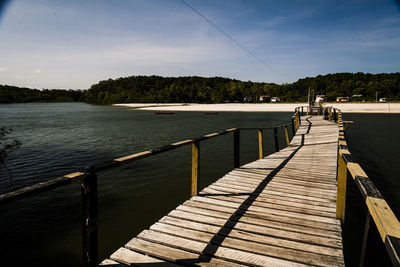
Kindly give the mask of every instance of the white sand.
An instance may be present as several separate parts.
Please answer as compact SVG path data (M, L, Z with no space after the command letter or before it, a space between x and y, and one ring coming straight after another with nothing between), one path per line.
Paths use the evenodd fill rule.
M115 104L112 106L125 107L141 110L164 111L187 111L210 112L289 112L294 111L295 107L302 106L308 105L305 103L268 103L252 104L238 103L216 104L183 104L179 103L157 104L146 104L135 103L131 104ZM340 109L344 113L400 113L400 103L324 103L324 106L332 106Z
M331 106L335 107L339 109L344 113L400 113L400 103L326 103L325 106Z

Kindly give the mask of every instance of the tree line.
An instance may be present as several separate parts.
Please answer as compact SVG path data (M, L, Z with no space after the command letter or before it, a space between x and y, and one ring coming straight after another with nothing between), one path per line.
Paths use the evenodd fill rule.
M0 86L0 103L43 101L83 101L94 104L135 103L210 103L241 102L245 100L258 103L260 96L280 97L281 101L288 102L307 101L309 87L313 95L326 95L327 101L335 101L336 97L343 96L362 95L365 101L374 101L376 97L386 97L388 101L400 101L400 73L381 74L347 73L337 73L304 78L292 83L282 84L241 81L233 79L218 77L207 78L194 76L186 77L134 76L105 80L93 85L87 90L35 90L10 86Z
M91 86L85 95L86 102L98 104L129 103L133 102L142 103L161 103L184 102L209 103L242 102L245 98L257 102L260 96L265 95L280 97L281 101L289 102L306 101L309 87L313 95L326 95L327 101L335 101L337 97L342 96L363 95L363 99L367 101L374 101L376 96L385 97L390 101L400 101L400 73L382 74L347 73L336 73L301 79L293 83L280 85L272 83L246 82L232 79L216 77L211 78L195 77L188 77L166 78L158 76L133 76L122 78L105 80Z
M5 85L0 85L0 103L15 103L38 102L75 102L84 101L87 90L73 90L51 89L45 89L41 90Z

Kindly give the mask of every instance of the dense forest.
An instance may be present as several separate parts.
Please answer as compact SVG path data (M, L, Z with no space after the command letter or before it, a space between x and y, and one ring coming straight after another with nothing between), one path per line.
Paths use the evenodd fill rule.
M336 97L350 97L354 95L362 95L362 99L366 101L374 101L376 97L385 97L389 101L400 101L400 73L382 74L347 73L336 73L301 79L293 83L280 85L272 83L248 82L218 77L206 78L194 76L188 77L133 76L122 78L105 80L91 86L89 90L40 90L0 85L0 103L43 101L51 102L58 101L83 101L94 104L133 103L201 103L248 102L258 102L261 96L280 97L281 101L286 102L306 101L309 87L313 95L321 94L326 95L328 101L335 101Z
M287 102L306 101L309 87L314 95L321 94L327 95L327 101L335 101L337 96L363 95L362 99L368 101L374 101L376 96L385 97L390 101L400 101L400 73L384 74L343 73L320 75L316 77L301 79L293 83L280 85L272 83L246 82L225 78L216 77L212 78L190 77L167 78L156 76L134 76L123 78L105 80L91 86L86 95L85 101L89 103L104 104L137 102L138 103L163 103L184 102L207 103L241 102L245 100L253 102L258 101L260 96L265 95L280 97L281 101Z
M54 89L50 90L46 89L42 90L33 89L17 87L16 86L0 85L0 103L15 103L38 102L75 102L84 101L84 96L87 91L79 90L68 90Z

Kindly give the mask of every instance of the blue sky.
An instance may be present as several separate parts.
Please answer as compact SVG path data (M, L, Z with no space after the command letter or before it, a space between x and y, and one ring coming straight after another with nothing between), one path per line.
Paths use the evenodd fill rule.
M364 72L375 73L400 71L400 3L394 0L349 0L345 1L309 0L295 1L243 0L185 0L192 6L262 60L265 64L261 63L247 52L208 23L180 0L18 0L0 1L0 80L0 84L6 84L39 88L58 88L85 89L100 80L135 75L183 76L194 75L207 77L220 76L244 80L283 83L321 74L341 72Z

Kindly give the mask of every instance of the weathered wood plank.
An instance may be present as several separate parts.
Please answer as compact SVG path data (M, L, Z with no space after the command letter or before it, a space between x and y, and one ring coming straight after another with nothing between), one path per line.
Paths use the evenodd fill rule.
M110 259L115 261L129 265L135 264L133 265L138 266L148 266L152 264L155 265L160 265L168 267L173 267L178 265L171 263L148 256L144 255L128 249L124 248L120 248L110 256Z
M260 213L262 214L270 212L271 209L291 212L303 214L320 216L325 217L333 217L334 214L331 210L330 212L312 209L308 209L303 207L299 207L283 205L279 205L279 203L272 204L268 203L264 203L263 205L255 205L254 201L250 202L251 206L247 206L250 204L245 204L246 200L239 202L235 202L230 200L205 197L199 197L195 198L192 198L192 201L207 203L207 204L212 205L224 206L234 208L251 212Z
M276 228L269 227L262 230L262 234L279 237L283 237L287 239L299 241L303 241L307 240L307 242L337 248L341 248L341 240L339 236L335 236L333 235L328 237L324 236L319 236L308 233L306 234L298 232L291 230L288 226L288 229ZM236 227L237 221L241 221L242 217L246 223L257 224L265 227L266 222L259 218L254 218L250 217L244 218L244 216L231 215L225 223L230 224ZM210 212L207 210L201 210L190 207L184 206L180 206L179 210L194 211L198 212L203 211L202 215L210 216ZM173 216L173 212L168 215Z
M151 256L168 260L173 262L179 265L186 265L209 266L218 266L229 267L244 266L233 262L229 262L217 259L207 256L196 253L190 252L186 250L170 246L162 245L158 243L136 238L134 238L127 243L125 247L131 250L140 252Z
M178 226L167 225L161 223L157 223L150 227L150 229L158 232L183 238L211 244L213 245L231 248L236 250L259 254L261 255L270 256L286 260L308 264L312 264L322 266L333 266L340 262L338 257L333 257L330 255L321 255L302 250L299 254L299 250L255 242L252 240L243 240L222 236L215 233L209 233L188 229ZM302 244L300 242L298 248L301 248Z
M319 206L311 204L307 204L290 201L280 200L269 199L268 201L263 201L256 198L254 202L253 201L253 206L260 207L274 207L278 206L284 208L288 207L289 208L293 207L294 208L300 208L310 210L320 211L330 213L335 213L335 208L331 207L327 207ZM229 201L237 203L241 203L248 197L244 196L228 196L230 197L215 195L217 196L210 195L208 195L205 197L221 200Z
M124 266L124 265L114 261L112 260L107 259L103 260L99 265L100 266L117 267L119 267Z
M311 205L336 209L336 203L332 202L322 202L314 200L312 200L297 198L290 197L274 194L269 193L271 192L267 192L266 195L261 196L261 195L256 198L256 201L263 202L272 202L272 204L275 200L280 201L278 200L285 201L291 203L301 203ZM236 192L238 191L234 191L227 189L221 189L211 188L210 186L202 190L201 194L208 195L206 194L225 196L225 197L229 196L237 198L244 197L246 197L250 194L241 194Z
M216 207L219 211L224 211L239 214L242 216L245 216L257 218L264 218L265 216L270 214L284 217L293 218L298 218L301 214L302 220L306 220L312 223L318 223L337 224L337 220L334 218L318 216L306 214L299 213L276 209L264 209L265 212L255 211L243 210L233 207L224 206L216 205L211 205L211 204L198 201L188 201L183 204L185 206L197 207L202 208L208 210L215 210Z
M188 207L188 208L171 211L168 215L172 217L182 219L209 224L212 225L229 227L258 234L268 235L269 233L268 229L277 229L325 237L340 239L340 226L336 225L327 225L328 230L323 231L325 229L315 227L315 224L303 225L307 223L297 220L292 220L287 218L275 216L275 217L270 216L274 220L267 220L243 216L241 217L229 215L229 213L215 212L211 211L206 213L201 213L202 209ZM305 223L302 225L299 223ZM213 217L218 216L220 217Z
M191 221L183 219L165 216L159 222L166 224L177 226L199 231L211 233L254 242L265 244L267 244L295 249L303 251L307 251L318 254L338 257L342 257L342 250L329 247L315 245L302 242L298 242L285 239L268 236L261 233L257 233L236 228L222 227L222 224L218 226L209 224Z
M269 197L267 196L271 194L280 195L289 198L299 199L303 199L315 201L322 202L336 203L336 200L316 197L317 196L312 196L304 194L298 194L298 192L293 192L289 190L279 190L280 188L273 187L269 187L267 191L260 192L259 194L260 196ZM250 194L254 192L250 189L241 187L241 188L236 187L238 186L233 186L222 184L216 183L211 185L207 188L226 190L228 190L239 193L246 193Z
M138 237L144 240L161 244L172 247L176 247L182 249L186 249L190 251L204 254L214 256L218 258L230 260L234 261L238 263L246 264L250 264L260 266L308 266L303 264L299 263L257 254L229 248L204 243L197 241L187 239L149 230L145 230L139 234Z

